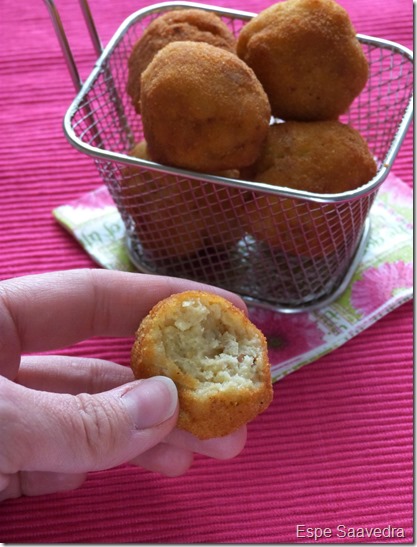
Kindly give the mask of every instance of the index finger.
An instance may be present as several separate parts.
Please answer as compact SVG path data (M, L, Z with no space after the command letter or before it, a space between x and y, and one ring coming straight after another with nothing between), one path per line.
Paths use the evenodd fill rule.
M244 302L236 295L227 291L185 279L96 269L79 269L33 275L7 280L0 283L0 374L13 379L17 372L21 354L27 352L38 352L61 348L94 336L130 336L135 332L141 320L158 301L174 293L192 289L209 290L225 297L242 309L246 309Z

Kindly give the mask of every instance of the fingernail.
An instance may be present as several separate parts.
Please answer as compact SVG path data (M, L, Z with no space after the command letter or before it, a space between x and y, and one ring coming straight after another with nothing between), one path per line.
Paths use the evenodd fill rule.
M135 429L141 430L153 427L160 424L173 416L177 406L178 396L176 387L173 381L166 377L158 376L152 378L138 381L135 386L125 392L121 397L124 404L133 421Z

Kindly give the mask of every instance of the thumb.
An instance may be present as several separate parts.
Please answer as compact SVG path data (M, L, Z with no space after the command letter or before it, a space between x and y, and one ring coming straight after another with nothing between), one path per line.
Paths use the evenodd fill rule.
M70 473L77 473L109 468L129 461L159 443L175 426L178 413L178 397L175 385L169 378L155 377L145 380L135 381L106 392L93 395L84 393L78 395L58 394L32 390L3 379L0 383L0 422L2 426L2 442L0 448L0 473L13 473L19 471L48 471Z

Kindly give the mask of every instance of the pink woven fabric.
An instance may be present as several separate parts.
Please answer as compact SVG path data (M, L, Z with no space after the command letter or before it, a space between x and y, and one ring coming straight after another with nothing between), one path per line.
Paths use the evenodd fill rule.
M278 543L315 542L307 536L306 527L332 530L332 536L319 540L323 542L413 542L412 458L413 352L412 303L400 307L341 348L275 384L275 400L266 413L249 425L249 439L244 452L233 461L214 461L199 456L187 476L170 479L137 468L123 467L90 475L84 486L74 492L5 501L0 505L0 541L40 543L80 542L91 543ZM52 209L102 184L92 160L69 146L62 132L62 117L75 94L45 6L42 2L9 2L1 1L0 34L3 42L0 54L2 128L0 134L0 279L69 268L96 267L79 246L52 218ZM412 49L412 3L407 0L342 0L358 32L394 40ZM88 74L95 59L77 1L66 2L57 2L83 77ZM91 6L103 43L107 43L119 25L132 11L144 6L144 2L91 0ZM94 356L128 364L131 339L94 339L64 350L66 354ZM396 175L412 185L412 135L410 130L393 168ZM403 529L405 538L353 538L336 536L351 528ZM224 1L224 6L256 12L270 4L264 0Z

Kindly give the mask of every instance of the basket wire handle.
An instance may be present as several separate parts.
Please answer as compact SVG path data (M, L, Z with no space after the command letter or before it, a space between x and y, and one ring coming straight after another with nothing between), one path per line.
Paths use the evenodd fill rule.
M72 80L77 93L81 89L83 82L81 78L63 26L62 21L54 0L44 0L49 13L65 59ZM88 2L88 0L80 0L81 9L96 53L99 57L104 49L103 48L92 15Z
M83 14L90 36L93 46L98 57L100 56L103 51L103 47L99 36L97 30L90 8L87 0L80 0L80 4Z

